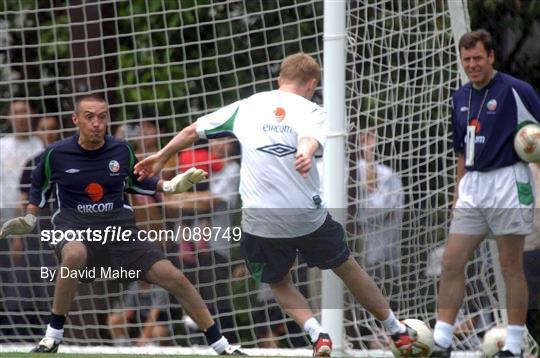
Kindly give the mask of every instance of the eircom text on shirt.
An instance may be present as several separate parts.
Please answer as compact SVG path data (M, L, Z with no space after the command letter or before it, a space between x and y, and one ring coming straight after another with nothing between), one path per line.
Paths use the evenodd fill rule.
M64 240L69 241L85 241L100 242L105 245L108 242L123 242L144 241L157 242L172 241L176 242L180 240L189 241L217 241L221 240L237 242L241 240L242 231L240 227L221 227L217 226L211 227L179 227L175 230L136 230L124 229L118 226L108 226L103 229L93 229L89 228L83 229L55 230L57 229L46 230L42 230L40 234L41 241L50 243L55 245Z

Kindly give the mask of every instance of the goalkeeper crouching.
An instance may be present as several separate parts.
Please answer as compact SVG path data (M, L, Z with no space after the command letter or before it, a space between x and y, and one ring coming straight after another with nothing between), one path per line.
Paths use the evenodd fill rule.
M136 163L135 155L127 143L105 134L110 114L106 102L98 95L86 95L77 99L72 119L79 130L78 134L50 145L44 152L38 165L32 174L32 183L26 216L13 219L5 223L0 230L0 238L30 233L34 228L39 208L46 204L49 193L54 193L56 200L52 222L56 230L92 233L101 233L102 238L108 227L120 228L123 240L104 242L96 240L96 235L82 235L84 240L62 240L54 245L61 266L56 275L56 283L50 320L45 336L31 352L56 353L63 338L63 327L79 281L87 283L92 281L104 272L130 273L120 278L125 282L139 279L161 286L176 297L186 312L197 324L204 333L210 346L220 355L246 355L236 346L231 346L214 321L200 295L189 281L164 255L155 243L139 240L133 210L125 199L125 191L134 193L151 195L158 191L169 193L179 193L187 190L207 176L204 171L193 168L169 181L151 177L138 182L133 175L133 168Z

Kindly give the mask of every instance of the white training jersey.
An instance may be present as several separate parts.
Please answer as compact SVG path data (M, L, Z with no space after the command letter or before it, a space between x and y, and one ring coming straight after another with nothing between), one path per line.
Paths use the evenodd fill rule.
M239 140L242 148L240 193L243 205L242 228L248 233L259 236L280 238L306 235L318 229L323 223L327 214L322 197L318 172L314 166L309 172L307 178L302 177L295 169L295 156L299 140L304 137L311 137L319 142L321 151L326 137L326 112L318 105L298 95L286 91L276 90L256 94L246 99L238 101L197 120L197 132L200 138L212 138L233 135Z

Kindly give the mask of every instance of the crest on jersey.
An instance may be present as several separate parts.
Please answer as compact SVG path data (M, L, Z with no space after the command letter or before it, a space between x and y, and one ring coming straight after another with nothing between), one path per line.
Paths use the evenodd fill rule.
M111 160L109 163L109 168L111 172L115 173L119 171L120 169L120 164L115 160Z
M486 106L489 111L495 111L497 108L497 101L494 99L492 99L488 101Z
M278 107L274 110L274 114L275 118L278 122L282 122L285 117L286 113L284 108L280 107Z

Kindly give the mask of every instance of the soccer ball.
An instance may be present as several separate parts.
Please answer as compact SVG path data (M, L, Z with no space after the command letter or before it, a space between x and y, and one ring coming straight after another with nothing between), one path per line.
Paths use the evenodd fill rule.
M526 125L519 129L514 138L514 147L516 152L521 159L526 162L540 162L540 125L531 123Z
M434 342L432 332L430 328L422 321L417 319L407 319L402 322L407 325L416 331L418 335L418 339L409 350L405 351L401 350L398 350L393 341L390 339L390 346L393 354L395 358L406 357L429 357L434 347Z
M485 356L489 358L493 357L497 352L501 350L504 345L506 337L506 328L502 327L494 327L487 331L485 335L484 334L483 344L482 348Z

